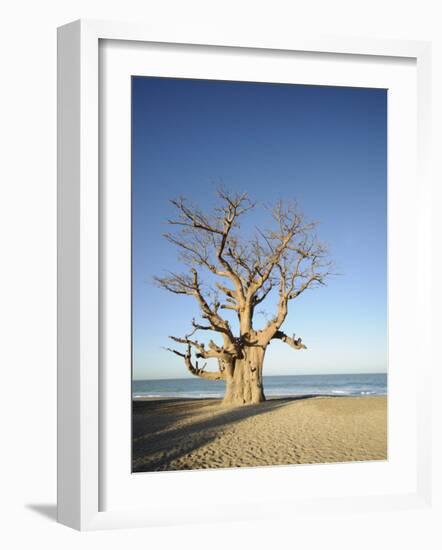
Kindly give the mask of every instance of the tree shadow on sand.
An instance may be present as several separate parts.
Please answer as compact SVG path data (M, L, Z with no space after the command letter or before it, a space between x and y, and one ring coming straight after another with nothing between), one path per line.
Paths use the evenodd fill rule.
M172 461L176 460L215 440L220 433L228 426L233 425L253 416L263 415L285 406L295 401L317 397L313 395L306 395L287 398L273 399L261 404L225 409L215 407L220 402L207 400L203 402L194 400L185 401L181 400L153 401L133 401L133 472L142 472L166 470L172 469L169 465ZM177 426L177 423L192 415L195 411L199 413L210 412L217 412L215 416L191 423Z

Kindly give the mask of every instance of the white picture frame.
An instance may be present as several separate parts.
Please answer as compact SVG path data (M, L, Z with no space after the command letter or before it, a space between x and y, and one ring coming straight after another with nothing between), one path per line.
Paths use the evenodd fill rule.
M156 43L175 44L178 57L181 44L242 51L300 52L352 56L375 56L379 58L409 58L417 64L417 153L418 181L417 214L419 267L417 271L416 312L419 322L417 338L421 362L416 393L416 487L411 491L394 491L375 494L319 497L290 502L285 496L279 501L257 502L255 507L243 507L216 515L219 521L265 517L270 510L280 517L292 513L313 513L330 509L344 513L356 509L365 511L427 506L431 499L430 437L429 426L430 404L428 399L429 375L432 362L430 341L431 278L430 265L431 237L429 220L432 192L428 171L430 104L430 44L425 42L392 41L344 37L297 37L269 44L262 38L250 39L225 35L214 39L206 36L174 31L170 36L157 35L153 29L126 23L90 21L79 21L60 27L58 35L58 235L58 495L58 519L60 523L82 530L208 521L211 516L203 512L196 517L177 504L175 511L167 515L162 507L114 506L112 510L103 510L100 486L103 482L102 454L105 450L100 416L103 412L100 378L102 370L100 351L100 341L102 320L100 311L102 272L100 222L101 197L100 190L99 66L100 40L125 41L132 43ZM153 503L161 481L157 476L155 487L148 500ZM204 482L215 472L204 472ZM245 477L248 473L236 471L234 475Z

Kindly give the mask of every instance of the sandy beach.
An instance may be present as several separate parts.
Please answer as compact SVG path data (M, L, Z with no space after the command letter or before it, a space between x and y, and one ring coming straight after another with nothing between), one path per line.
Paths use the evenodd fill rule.
M272 399L262 404L235 408L222 408L218 399L199 399L137 400L133 402L133 472L219 468L379 460L387 459L387 398L382 396L346 397L313 396Z

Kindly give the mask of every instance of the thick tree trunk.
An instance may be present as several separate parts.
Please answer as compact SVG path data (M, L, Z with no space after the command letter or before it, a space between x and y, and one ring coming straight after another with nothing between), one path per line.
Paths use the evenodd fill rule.
M228 372L225 379L226 385L226 390L223 402L224 405L233 406L259 403L265 401L262 379L262 374L265 351L259 347L246 347L243 351L243 358L236 360L234 365L233 372Z

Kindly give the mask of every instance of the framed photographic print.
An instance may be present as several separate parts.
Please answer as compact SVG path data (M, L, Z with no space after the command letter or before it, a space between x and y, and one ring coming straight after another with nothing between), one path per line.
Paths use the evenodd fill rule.
M429 46L423 43L372 40L291 38L269 45L253 39L162 36L141 27L116 23L76 22L59 29L59 522L81 529L91 529L269 517L324 510L374 509L425 505L429 496L426 372L431 362L425 311L430 301L427 210L431 193L427 174Z
M387 89L132 76L132 248L133 472L146 471L375 460L387 459L387 271L387 171ZM240 181L229 188L210 177L213 171L223 182L237 177ZM319 223L309 221L299 205L316 212ZM321 235L327 240L344 272L340 273ZM311 334L308 346L298 334ZM315 288L318 296L308 296Z

